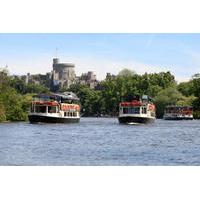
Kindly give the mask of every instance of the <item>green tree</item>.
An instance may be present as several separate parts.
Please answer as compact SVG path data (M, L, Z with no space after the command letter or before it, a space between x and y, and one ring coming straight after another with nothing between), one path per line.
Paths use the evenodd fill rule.
M1 118L0 116L0 121L19 121L26 120L27 118L27 112L29 101L22 95L18 93L17 92L12 86L11 84L12 80L11 79L8 75L8 73L0 73L0 112Z
M200 119L200 72L199 74L195 74L192 78L192 83L193 85L192 89L194 90L192 90L194 95L196 96L196 99L194 100L192 106L193 104L194 114L194 118L199 119Z
M96 91L92 89L91 89L87 86L76 84L70 86L69 91L71 91L77 94L77 95L80 99L81 105L81 110L84 116L96 116L101 114L106 109L103 109L103 105L104 105L102 101L101 93L100 91Z
M0 95L0 122L5 121L6 121L5 107L4 106Z
M49 91L49 89L43 85L31 83L26 84L23 80L18 77L15 77L10 80L10 86L14 88L15 88L16 91L21 94L34 93L48 93Z
M181 100L177 101L177 103L176 104L180 106L192 106L194 101L195 101L196 97L192 96L182 96Z
M6 120L11 121L22 121L27 119L27 109L26 111L24 106L23 108L24 98L24 97L16 92L13 88L8 88L7 91L2 94L1 95L2 102L4 106L5 110L6 118Z
M200 72L199 74L195 74L192 78L193 88L194 95L199 98L200 98Z
M193 81L190 81L186 82L182 82L177 85L177 87L178 91L182 93L183 95L188 97L194 94L194 88L193 90L194 84L193 86Z
M11 87L15 88L18 93L25 94L26 92L26 86L25 82L21 79L17 77L13 77L15 78L11 79L10 84Z
M167 105L176 105L178 101L182 100L183 99L183 95L174 87L171 87L167 88L159 92L157 96L155 97L156 111L156 115L158 118L162 118L164 113L164 110Z
M122 69L118 74L118 76L128 77L131 76L132 76L136 73L134 71L126 68Z
M149 77L150 85L155 85L161 87L163 89L177 85L176 84L176 83L174 75L172 75L169 71L167 72L163 72L150 74L148 75Z

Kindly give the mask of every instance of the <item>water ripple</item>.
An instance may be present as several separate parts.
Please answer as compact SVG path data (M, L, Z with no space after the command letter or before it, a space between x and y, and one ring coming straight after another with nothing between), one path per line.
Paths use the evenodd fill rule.
M135 126L129 125L119 125L116 118L82 118L80 123L74 124L30 124L26 122L0 124L0 165L88 165L200 165L200 121L196 120L190 121L171 121L157 120L152 124Z

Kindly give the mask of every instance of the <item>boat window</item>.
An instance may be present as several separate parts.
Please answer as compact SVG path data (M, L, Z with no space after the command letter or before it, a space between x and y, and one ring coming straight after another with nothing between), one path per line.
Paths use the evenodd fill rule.
M31 105L31 112L34 112L34 105Z
M48 113L56 113L56 106L48 106Z
M123 113L126 114L128 113L128 108L123 108Z
M155 117L155 112L151 112L151 116L154 117Z
M65 116L72 117L77 117L78 113L76 112L64 112L64 116L67 117Z
M139 114L140 112L140 107L132 107L130 108L123 108L123 113L126 114Z
M129 113L134 114L139 114L140 112L140 108L138 107L131 107L133 108L129 108Z
M73 112L73 116L76 117L77 115L77 113L75 112Z
M146 107L142 107L142 114L146 114L147 112L147 111Z
M38 113L46 113L46 106L35 106L35 112Z

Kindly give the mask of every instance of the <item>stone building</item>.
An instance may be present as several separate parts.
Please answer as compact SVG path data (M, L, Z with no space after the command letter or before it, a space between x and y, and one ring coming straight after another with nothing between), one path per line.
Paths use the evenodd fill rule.
M53 90L57 90L57 89L65 87L68 88L71 84L75 83L76 78L75 69L74 71L75 65L71 63L60 63L58 58L54 58L53 61L53 65L52 80L52 84L51 86Z
M106 75L106 79L115 79L116 77L117 76L110 73L107 73Z
M26 84L34 84L43 85L48 87L48 85L46 84L48 80L47 79L47 75L39 74L35 74L31 75L30 73L27 73L27 75L24 75L20 77Z
M60 63L58 58L54 58L52 67L53 67L52 71L45 74L33 74L27 73L27 75L23 75L19 77L27 84L39 84L45 86L54 92L64 88L66 88L66 89L70 87L70 85L78 83L78 84L85 85L89 86L92 89L96 89L98 86L99 82L96 77L95 73L93 71L89 71L86 73L84 73L80 76L76 76L75 71L75 65L71 63Z
M98 82L96 78L96 74L95 76L94 72L90 71L88 73L84 73L79 77L78 78L78 83L80 83L82 85L87 85L92 89L93 89L97 86Z

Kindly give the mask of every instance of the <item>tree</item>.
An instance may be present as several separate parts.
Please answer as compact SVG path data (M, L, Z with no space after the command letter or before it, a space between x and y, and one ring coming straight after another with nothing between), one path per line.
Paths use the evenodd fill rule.
M194 99L193 104L192 102L194 113L194 118L199 119L200 119L200 73L196 74L192 77L192 87L193 85L192 89L193 93L196 97L196 99Z
M199 98L200 98L200 74L196 74L192 77L193 89L194 95Z
M12 79L11 80L11 84L10 82L11 87L15 88L17 92L22 93L20 94L25 94L26 93L26 89L27 89L26 85L24 81L17 77L16 77Z
M118 74L118 76L128 77L131 76L132 76L136 73L134 71L126 68L122 69Z
M5 108L1 99L0 97L0 122L7 120L6 119Z
M177 87L178 91L182 93L183 95L188 97L194 94L194 89L193 91L194 84L193 86L193 81L189 81L187 82L183 82L177 85Z
M24 96L18 93L11 85L11 79L8 75L4 73L0 73L0 116L0 121L19 121L26 120L27 118L27 110L29 102Z
M100 91L96 91L92 89L91 90L88 86L76 84L70 86L69 91L71 91L77 94L77 95L80 99L81 105L81 110L84 116L95 116L99 115L104 111L103 106L102 98L101 93Z
M187 96L189 97L185 96L181 96L183 97L178 101L177 101L176 105L183 106L192 106L194 101L195 101L196 97L192 96Z
M176 105L177 102L183 99L183 97L181 93L174 87L171 87L167 88L159 92L157 96L155 97L156 111L156 115L158 118L162 118L164 113L164 110L167 105Z
M176 83L174 75L172 75L169 71L167 72L163 72L150 74L148 75L149 77L150 85L155 85L161 87L163 89L177 85L176 84Z

